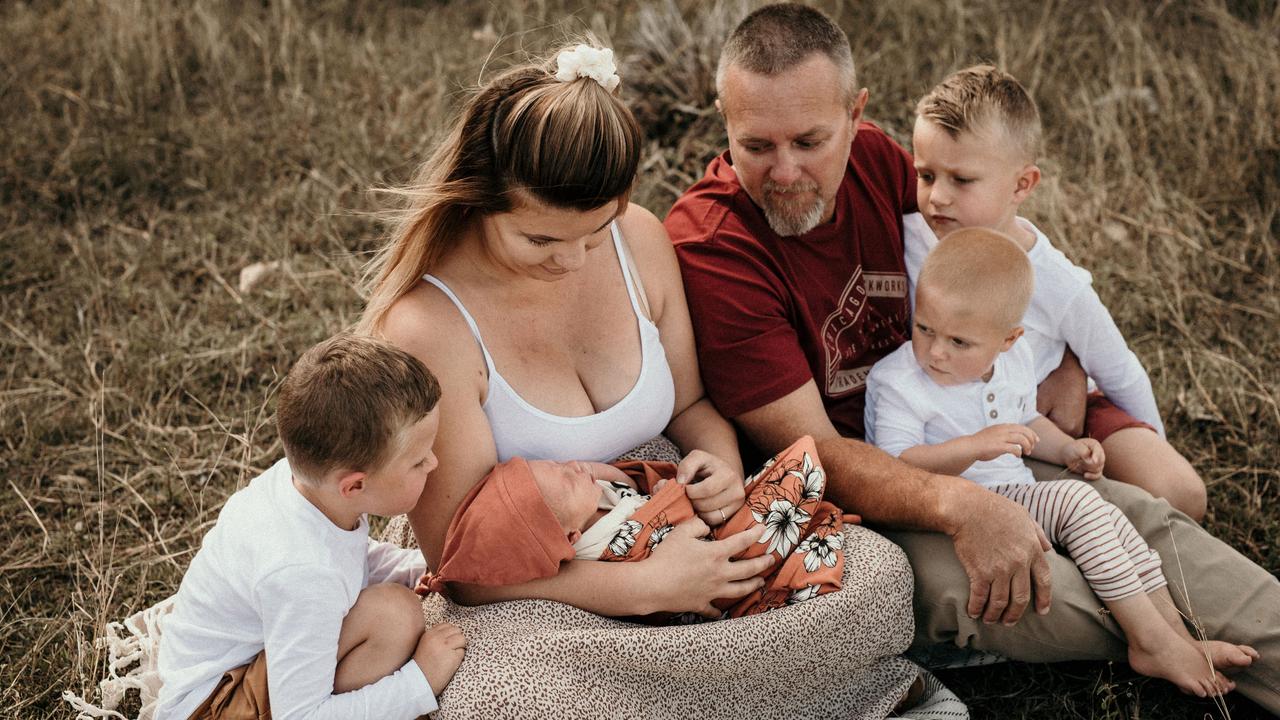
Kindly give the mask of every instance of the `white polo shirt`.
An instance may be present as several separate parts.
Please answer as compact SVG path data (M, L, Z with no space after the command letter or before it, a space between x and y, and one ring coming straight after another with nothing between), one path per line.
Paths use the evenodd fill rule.
M896 457L911 447L938 444L975 433L989 426L1009 423L1025 425L1039 417L1035 403L1036 383L1034 363L1029 345L1020 339L1009 350L997 356L990 380L949 386L936 384L916 362L909 342L874 365L867 380L865 412L866 440ZM1005 454L993 460L976 462L960 475L986 487L1002 484L1034 482L1034 477L1021 459L1011 454Z

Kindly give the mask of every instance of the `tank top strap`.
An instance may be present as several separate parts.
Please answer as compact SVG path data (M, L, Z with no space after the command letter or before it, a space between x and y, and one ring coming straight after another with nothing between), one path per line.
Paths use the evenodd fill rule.
M638 320L652 322L648 310L648 303L640 298L639 294L642 290L638 277L631 274L632 258L629 248L623 240L616 220L610 225L616 254L618 258L629 298L634 312Z
M486 365L488 375L491 379L495 373L495 366L493 360L484 343L477 325L474 319L460 299L442 280L430 274L423 274L422 279L437 287L450 299L462 315L483 355Z

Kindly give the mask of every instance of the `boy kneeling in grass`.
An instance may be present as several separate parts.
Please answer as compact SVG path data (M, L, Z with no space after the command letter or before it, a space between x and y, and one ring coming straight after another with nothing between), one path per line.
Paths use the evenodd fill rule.
M413 718L437 709L436 695L448 684L462 661L466 641L458 627L444 623L425 629L420 600L410 588L426 569L421 552L370 540L367 514L396 515L413 508L436 461L432 448L439 424L437 379L416 359L383 341L341 333L309 350L290 371L280 390L276 421L286 456L229 499L185 574L163 633L159 658L162 681L157 720L196 718Z

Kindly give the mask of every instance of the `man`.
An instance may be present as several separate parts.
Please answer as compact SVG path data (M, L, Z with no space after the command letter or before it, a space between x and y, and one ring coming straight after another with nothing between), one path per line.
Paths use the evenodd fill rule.
M729 135L729 151L710 163L704 178L681 197L665 221L682 266L706 389L719 408L764 452L774 452L804 433L816 438L835 502L886 528L908 554L916 574L917 644L947 642L1030 661L1126 657L1123 636L1069 559L1055 554L1023 508L966 480L918 471L861 442L865 375L873 364L910 337L900 217L917 209L911 157L876 127L862 120L869 93L857 86L847 37L819 11L795 5L772 5L753 12L738 26L725 45L717 72L717 104ZM1123 511L1166 560L1165 568L1184 612L1201 620L1210 636L1257 647L1263 658L1235 679L1241 692L1280 714L1280 582L1161 502L1130 486L1102 480L1096 488Z

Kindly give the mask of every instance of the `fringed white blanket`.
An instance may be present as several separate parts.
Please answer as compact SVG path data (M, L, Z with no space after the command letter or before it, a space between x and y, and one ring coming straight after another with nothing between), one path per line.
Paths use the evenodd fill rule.
M115 718L119 720L131 720L118 711L128 690L137 689L141 706L135 720L152 720L161 684L158 665L158 652L164 618L172 609L174 599L170 597L153 606L132 615L122 622L110 622L105 629L105 635L97 640L98 648L108 650L107 676L98 683L99 705L95 705L68 690L61 696L77 711L76 720L92 720L98 718Z

